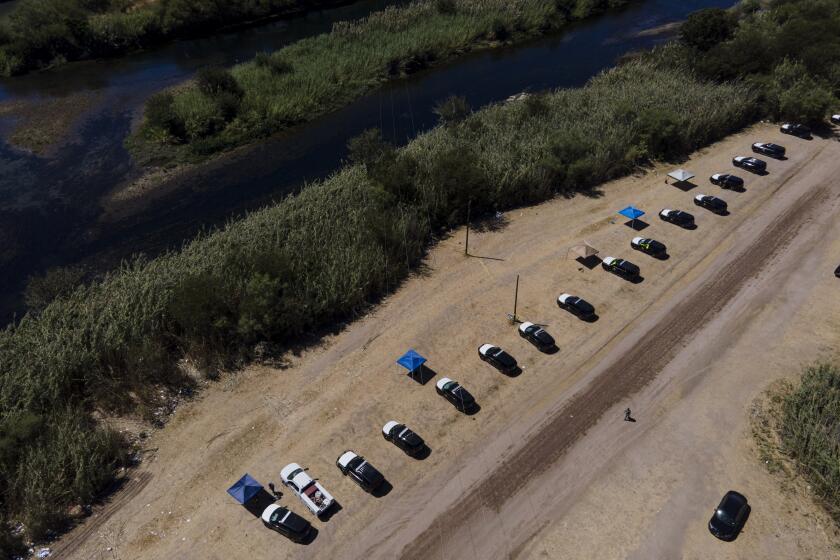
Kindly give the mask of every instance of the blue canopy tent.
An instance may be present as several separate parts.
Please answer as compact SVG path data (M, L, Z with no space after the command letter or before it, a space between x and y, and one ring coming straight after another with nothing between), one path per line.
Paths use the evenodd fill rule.
M427 360L413 349L409 349L403 356L398 359L396 363L402 366L408 370L410 375L413 377L414 373L422 368L423 365Z
M263 486L248 474L247 473L227 490L227 491L233 498L243 505L263 490Z
M631 205L617 212L621 215L627 218L632 221L633 226L635 226L635 221L642 216L645 215L645 212Z

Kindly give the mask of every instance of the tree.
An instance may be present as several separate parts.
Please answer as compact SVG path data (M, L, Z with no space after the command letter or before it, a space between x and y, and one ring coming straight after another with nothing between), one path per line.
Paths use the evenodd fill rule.
M716 45L730 39L733 35L737 26L737 20L725 10L717 8L710 8L691 13L680 29L680 38L683 43L701 51L707 51Z

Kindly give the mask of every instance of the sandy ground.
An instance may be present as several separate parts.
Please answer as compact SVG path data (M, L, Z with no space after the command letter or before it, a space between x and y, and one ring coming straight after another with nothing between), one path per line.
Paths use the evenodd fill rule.
M177 412L169 426L152 436L150 458L107 505L55 546L53 558L120 559L197 558L635 558L840 558L840 536L806 495L786 492L759 462L749 434L749 404L775 379L796 374L806 362L837 355L840 326L840 285L831 273L840 261L840 192L834 180L840 170L840 144L832 140L805 141L780 135L774 128L760 126L696 154L683 165L697 174L697 187L687 192L664 183L664 169L606 184L600 197L559 200L508 214L503 229L471 234L472 259L464 257L461 231L431 251L427 269L363 319L316 347L288 357L287 368L254 367L227 377ZM266 528L224 492L245 471L264 483L278 482L280 467L291 461L302 463L334 493L342 507L328 522L315 521L288 492L280 502L311 519L320 532L312 545L294 545ZM475 416L462 416L434 392L433 381L422 387L402 374L393 361L410 346L427 356L433 371L463 382L483 407ZM748 181L745 193L722 191L706 182L710 173L729 170L731 157L759 139L787 144L789 160L769 162L769 174L761 178L739 171ZM748 495L754 511L736 542L725 545L709 535L705 525L720 496L731 487ZM364 454L395 487L387 496L374 499L340 475L333 462L345 448ZM566 258L567 248L584 238L607 255L626 257L640 265L645 280L637 285ZM628 248L634 233L614 212L630 202L648 211L649 227L640 233L666 242L672 258L660 262ZM508 321L516 275L521 274L518 316L545 325L558 341L560 352L543 355L519 337ZM433 451L424 461L410 459L380 437L381 425L393 418L406 423L426 439ZM524 372L508 379L477 359L476 348L486 341L504 346L518 359ZM566 290L595 303L600 320L586 324L558 309L554 298ZM655 215L664 206L694 212L699 228L690 232L662 222ZM691 205L692 196L701 192L726 198L732 215L717 216ZM622 422L622 409L632 407L637 423Z

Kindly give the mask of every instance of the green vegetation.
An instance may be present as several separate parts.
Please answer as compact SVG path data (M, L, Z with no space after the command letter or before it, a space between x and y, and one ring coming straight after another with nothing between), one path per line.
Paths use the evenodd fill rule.
M758 2L750 1L742 3L734 14L714 9L700 11L690 17L681 30L681 46L674 46L670 55L682 65L688 64L699 76L722 81L740 79L752 86L760 94L760 105L769 118L800 121L816 124L822 122L840 94L840 4L832 0L770 0L768 9L762 10Z
M13 75L73 60L111 56L146 47L174 38L209 32L238 23L303 12L314 8L327 7L344 3L348 0L155 0L150 2L139 0L23 0L10 13L0 20L0 75Z
M204 364L236 364L247 358L258 341L279 343L361 313L378 297L393 290L421 260L425 250L439 232L462 223L469 200L474 214L542 201L559 193L589 192L597 183L629 172L648 159L685 153L714 140L751 121L753 99L746 87L709 85L686 77L686 71L658 69L653 63L631 63L596 78L586 88L553 92L471 113L459 100L446 101L446 123L400 149L387 144L376 131L370 131L350 143L352 163L328 179L288 199L190 243L183 250L149 261L137 260L99 282L57 300L0 334L0 421L16 426L30 416L39 419L38 429L8 429L16 453L0 463L0 487L7 516L23 517L32 532L55 520L62 508L45 511L39 504L59 505L85 497L122 461L110 435L86 420L92 411L120 412L149 400L160 385L178 386L186 381L173 364L183 355ZM201 88L230 91L228 80L214 73ZM90 460L82 462L60 455L66 449ZM657 128L666 125L667 143Z
M793 460L810 484L814 492L835 520L840 523L840 372L836 365L821 364L807 368L798 387L784 396L780 432L783 451Z
M250 62L233 67L230 74L244 93L235 105L229 98L202 91L198 85L182 87L174 94L164 93L153 98L148 105L144 127L131 141L132 150L144 161L165 162L174 159L195 160L228 148L244 144L343 106L386 81L406 75L474 49L519 41L561 28L571 22L627 4L628 0L417 0L406 6L388 8L357 21L336 23L332 32L300 41L270 54L262 54Z
M473 112L463 101L453 97L437 106L443 124L399 150L385 142L377 131L369 131L350 143L351 164L323 182L307 186L301 193L191 242L180 251L151 260L134 260L101 281L66 294L59 277L45 283L64 295L0 333L0 519L22 519L34 538L61 520L66 504L88 500L125 460L119 437L95 419L140 408L153 401L159 387L181 387L189 382L175 365L182 356L207 365L235 365L247 360L258 342L281 344L362 312L379 297L393 290L422 259L425 250L441 232L463 223L468 202L475 215L545 200L553 196L590 192L598 183L628 173L652 159L679 157L765 115L756 102L773 111L766 85L791 73L794 86L804 79L795 69L806 68L819 87L829 87L831 74L805 61L810 47L819 49L831 61L833 37L812 30L836 19L836 9L819 0L777 3L767 12L747 13L728 38L712 46L673 45L594 78L586 87L543 94ZM741 65L741 82L717 83L702 79L719 49L729 49L753 28L777 30L791 21L812 21L814 26L799 27L798 41L781 42L773 35L773 58L760 71ZM190 93L217 107L239 107L236 118L222 109L211 125L224 133L237 123L249 101L249 84L234 73L210 71L201 75ZM247 69L301 76L304 71L273 55ZM809 447L791 447L823 478L832 481L821 457ZM178 116L184 97L176 95L155 102L161 118ZM449 15L461 2L433 2L434 9ZM185 130L204 130L206 119L183 120ZM790 405L790 418L808 420L804 406ZM817 428L790 433L820 442ZM836 374L822 389L821 394L836 392ZM196 104L195 115L209 109Z

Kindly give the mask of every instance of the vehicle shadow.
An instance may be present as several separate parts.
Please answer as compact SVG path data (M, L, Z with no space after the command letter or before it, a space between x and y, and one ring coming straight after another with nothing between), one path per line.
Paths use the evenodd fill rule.
M729 187L722 190L726 190L738 193L742 193L746 192L746 188L742 186L740 187Z
M593 323L597 322L600 318L598 314L594 314L587 317L578 317L581 321L589 323Z
M392 485L386 478L381 484L378 488L371 493L371 495L378 499L387 496L393 489Z
M547 355L551 355L555 354L559 351L559 347L555 344L550 347L544 348L539 349L540 352Z
M333 516L340 512L343 508L339 502L334 501L332 506L318 518L324 522L329 522Z
M424 364L412 372L406 373L410 378L421 385L425 385L437 375L435 371Z
M631 283L634 284L639 284L643 282L644 282L645 278L643 276L639 275L631 278L627 278L626 280Z
M748 169L745 171L747 171L755 175L761 176L765 176L769 175L769 172L765 170L754 170Z
M670 254L666 253L661 253L657 255L653 255L653 258L657 260L664 261L669 260L670 258Z
M523 373L523 371L521 367L517 366L516 368L512 370L507 372L499 370L500 372L501 373L508 377L513 378L517 377Z

